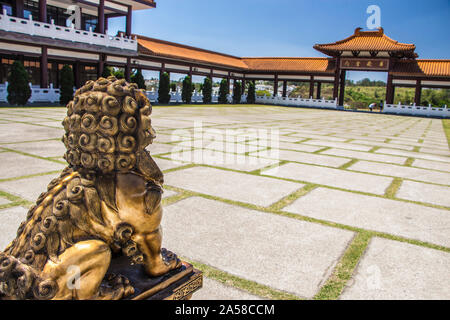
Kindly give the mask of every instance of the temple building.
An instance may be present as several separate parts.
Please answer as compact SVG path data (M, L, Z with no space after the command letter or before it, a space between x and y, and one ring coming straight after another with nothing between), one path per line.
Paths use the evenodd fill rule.
M133 69L180 73L242 81L263 80L274 81L274 94L278 94L278 84L282 82L282 96L287 96L287 81L308 82L310 87L310 97L320 98L322 84L333 85L333 99L338 99L338 104L343 106L346 72L351 70L387 72L386 102L392 104L396 87L415 87L415 102L419 106L422 88L450 88L450 60L418 59L415 45L402 43L389 38L382 28L375 31L362 31L359 27L347 39L327 44L317 44L313 47L326 56L321 58L285 57L239 57L134 34L131 29L132 11L155 8L156 4L151 0L84 0L80 1L62 0L0 0L0 51L1 57L0 84L5 83L10 66L14 60L22 60L30 75L32 84L42 88L59 87L59 71L65 63L71 65L74 71L75 86L79 87L87 80L96 78L101 75L106 65L123 68L128 80ZM126 30L113 37L107 34L109 17L126 16ZM69 27L67 21L73 21Z

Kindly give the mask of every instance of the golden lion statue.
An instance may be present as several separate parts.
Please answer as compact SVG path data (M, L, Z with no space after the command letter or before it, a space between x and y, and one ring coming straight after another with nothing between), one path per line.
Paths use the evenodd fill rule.
M120 299L133 294L134 290L127 279L119 275L106 275L113 255L127 255L134 264L142 264L148 276L160 276L181 266L181 262L173 253L161 248L162 236L160 226L162 215L161 201L163 174L145 149L156 138L150 120L151 108L149 101L136 85L113 77L88 82L76 92L73 100L67 104L67 115L63 121L65 132L63 140L67 150L64 156L69 165L59 177L50 182L46 191L40 195L17 231L17 236L0 255L0 299ZM80 275L75 280L74 272Z

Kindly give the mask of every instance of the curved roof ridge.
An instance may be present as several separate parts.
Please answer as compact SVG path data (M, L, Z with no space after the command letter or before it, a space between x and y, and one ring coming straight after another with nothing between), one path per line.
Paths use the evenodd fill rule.
M299 59L308 60L317 60L315 59L326 60L331 58L323 57L243 57L240 59L296 59L301 60Z
M205 53L218 54L224 56L230 57L231 58L240 59L242 58L232 55L228 54L210 50L193 46L178 43L159 39L145 36L137 35L132 35L135 36L139 39L158 42L164 44L171 45L188 49L205 52Z
M414 44L402 43L391 38L384 33L384 29L380 27L377 31L362 31L361 32L362 28L356 28L354 34L342 40L330 43L322 44L316 44L312 47L315 49L322 52L322 50L343 50L342 46L351 41L358 38L365 38L365 37L369 38L376 37L381 38L385 40L393 45L400 47L403 49L411 50L415 50L416 46ZM381 48L380 51L389 50L396 50L385 48ZM362 46L365 45L360 42L358 44ZM332 48L340 46L342 48ZM382 44L379 43L380 46L383 47ZM355 50L353 48L348 50Z

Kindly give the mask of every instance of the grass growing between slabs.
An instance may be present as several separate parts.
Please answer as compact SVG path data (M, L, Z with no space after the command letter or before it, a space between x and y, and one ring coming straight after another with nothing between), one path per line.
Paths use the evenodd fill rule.
M355 237L334 269L332 274L313 299L318 300L333 300L338 299L347 283L351 278L358 262L366 249L371 238L370 233L364 232L360 232Z
M184 260L192 264L196 268L202 271L205 277L215 280L226 285L246 291L251 294L267 299L276 300L301 300L302 298L292 294L279 290L248 280L238 277L228 273L207 265L199 262L191 261L185 258L181 258Z
M445 134L446 134L447 140L449 147L450 149L450 119L443 119L442 122Z

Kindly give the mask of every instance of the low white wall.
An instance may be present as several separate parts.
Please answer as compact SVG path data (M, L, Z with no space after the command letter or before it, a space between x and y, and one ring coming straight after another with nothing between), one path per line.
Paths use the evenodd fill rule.
M64 27L56 25L53 22L50 24L32 20L32 15L29 19L25 19L9 16L6 13L6 9L0 15L0 29L3 30L50 38L93 44L103 46L137 51L137 40L135 39L124 37L116 37L90 31L81 30L75 29L73 25L70 27Z
M392 114L403 114L407 115L428 116L450 118L450 109L446 106L439 108L431 107L431 105L427 106L405 105L403 105L400 103L396 105L392 104L386 104L385 102L383 109L383 113Z
M276 96L256 96L256 103L265 104L269 104L289 106L315 107L316 108L328 108L337 109L337 99L334 100L316 99L291 98Z
M175 92L171 91L170 93L171 97L170 102L173 103L182 103L182 96L181 91L177 91ZM154 90L150 91L146 91L146 95L150 102L154 103L158 101L158 92ZM192 95L191 102L194 103L203 103L203 96L200 92L194 91ZM218 99L219 95L213 94L211 98L211 103L218 103ZM232 97L231 95L227 95L228 104L232 102ZM245 102L246 100L246 94L244 97L244 94L241 98L241 102Z

